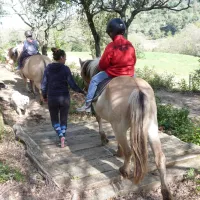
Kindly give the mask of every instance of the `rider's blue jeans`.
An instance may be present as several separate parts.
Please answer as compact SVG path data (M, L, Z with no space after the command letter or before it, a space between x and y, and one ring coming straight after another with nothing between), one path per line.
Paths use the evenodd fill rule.
M104 80L109 77L107 73L104 71L102 71L100 72L94 76L92 78L89 85L88 92L86 98L86 104L88 103L92 103L91 102L95 94L98 84Z

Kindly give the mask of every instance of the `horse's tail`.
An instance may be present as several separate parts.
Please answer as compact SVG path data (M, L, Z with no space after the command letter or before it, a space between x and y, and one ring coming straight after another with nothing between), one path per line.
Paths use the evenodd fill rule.
M147 144L148 128L150 112L151 107L150 106L150 102L147 96L141 90L137 89L135 89L131 94L129 98L129 102L131 118L130 142L130 143L134 158L134 183L138 183L142 180L145 175L147 171L147 163L148 155Z
M44 70L46 68L49 63L43 58L45 57L42 57L42 58L44 65Z

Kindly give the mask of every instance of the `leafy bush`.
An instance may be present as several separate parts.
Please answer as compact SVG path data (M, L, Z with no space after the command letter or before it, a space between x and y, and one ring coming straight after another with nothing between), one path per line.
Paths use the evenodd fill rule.
M166 130L170 131L172 134L176 136L180 134L190 134L193 130L194 127L192 121L189 119L188 114L189 116L189 111L186 109L185 108L181 109L175 108L171 105L170 104L166 105L159 104L157 105L158 109L158 120L159 126L161 126Z
M70 105L69 115L70 114L76 113L76 107L77 105L76 100L75 102L72 98L71 100Z
M1 140L5 131L4 127L3 118L1 112L0 113L0 140Z
M23 173L22 175L18 170L10 168L8 165L4 165L1 161L0 163L0 183L3 183L9 180L14 180L20 182L18 181L23 181L24 179Z
M173 37L169 37L163 40L162 41L159 46L155 48L155 51L158 51L172 53L176 53L189 55L198 56L200 55L200 47L199 43L200 39L200 28L197 26L193 24L189 24L188 26L183 29L183 31Z
M174 75L169 74L165 73L166 74L160 74L156 73L154 69L150 69L150 68L146 66L142 69L137 69L136 72L136 76L142 78L148 82L152 87L154 89L159 89L172 90L175 84L174 81Z
M140 43L135 43L134 46L136 50L136 55L137 59L141 59L145 58L144 50L141 45Z
M6 59L5 60L5 55L3 54L5 54L3 49L0 48L0 63L5 63Z
M84 88L84 83L82 78L79 73L73 72L72 71L72 75L77 85L82 89Z
M193 72L195 73L190 74L190 79L188 84L185 79L180 79L182 80L178 83L180 91L189 91L196 92L200 91L200 69L198 69Z
M178 86L179 90L183 92L188 91L190 90L189 85L187 83L185 79L181 79L178 83Z
M194 91L199 91L200 89L200 69L196 70L195 71L192 75L191 73L191 90Z
M185 142L192 143L199 145L200 145L200 128L199 123L194 123L189 117L189 113L188 109L184 108L180 109L176 108L169 104L167 105L163 105L159 103L159 100L157 100L158 118L158 123L160 128L161 126L165 133L166 132L171 132L171 134L177 137L183 141Z
M74 70L78 71L76 70L80 68L81 67L77 66L78 65L74 62L71 62L69 65L69 66L72 71L76 71Z

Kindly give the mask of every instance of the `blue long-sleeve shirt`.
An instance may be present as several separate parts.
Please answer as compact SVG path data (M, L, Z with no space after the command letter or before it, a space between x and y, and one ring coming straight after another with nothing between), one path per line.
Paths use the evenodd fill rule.
M68 95L69 94L68 85L76 92L80 93L84 93L82 89L81 90L75 82L71 73L71 71L68 66L65 65L60 63L51 63L45 69L42 81L41 88L43 97L46 98L52 96Z

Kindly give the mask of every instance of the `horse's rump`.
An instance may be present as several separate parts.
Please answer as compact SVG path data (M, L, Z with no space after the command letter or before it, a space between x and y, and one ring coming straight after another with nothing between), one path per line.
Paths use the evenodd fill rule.
M26 61L25 60L24 66L21 70L22 73L24 77L25 82L27 78L31 81L32 85L33 92L35 93L35 87L34 87L35 85L37 89L38 88L40 95L40 99L42 103L43 99L41 91L41 86L42 78L44 73L45 67L52 61L46 56L37 54L37 55L30 56ZM28 89L27 85L26 83L27 91Z
M147 82L140 78L134 78L125 76L121 76L119 77L113 78L108 84L104 92L100 98L105 98L107 103L109 104L110 110L112 112L112 116L115 113L120 113L120 115L127 115L127 112L128 114L130 110L129 107L129 99L131 95L134 90L139 90L141 91L146 95L151 98L153 98L154 94L152 89L150 85Z
M41 81L44 71L45 67L52 61L46 56L37 54L29 57L25 59L24 64L22 69L21 69L24 76L29 79L35 82L38 81L42 82Z

